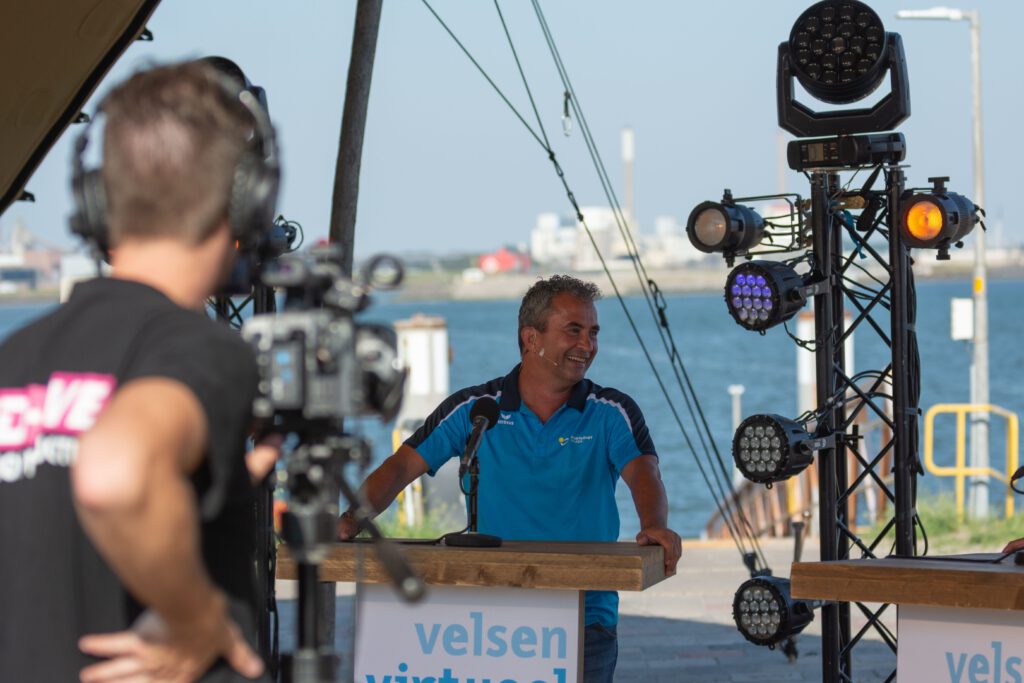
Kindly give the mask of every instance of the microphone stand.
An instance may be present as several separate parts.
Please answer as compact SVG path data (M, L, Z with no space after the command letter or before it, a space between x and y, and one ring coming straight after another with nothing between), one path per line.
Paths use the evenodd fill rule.
M468 491L462 488L462 473L460 473L460 489L468 498L467 503L468 525L466 532L458 532L446 534L444 538L445 545L455 547L471 547L486 548L501 547L502 539L498 536L487 534L482 534L477 531L479 473L479 460L474 452L469 464L468 469L470 482Z

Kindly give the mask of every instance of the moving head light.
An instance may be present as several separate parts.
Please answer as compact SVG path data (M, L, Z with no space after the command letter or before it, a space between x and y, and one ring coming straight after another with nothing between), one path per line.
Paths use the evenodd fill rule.
M824 0L811 6L801 14L793 26L788 40L779 46L777 70L777 105L779 126L799 137L857 134L892 130L911 114L906 61L901 38L898 34L886 32L879 16L867 5L857 0ZM887 70L890 75L890 92L872 107L818 112L795 100L794 79L813 97L828 104L843 105L861 100L876 90L884 79Z

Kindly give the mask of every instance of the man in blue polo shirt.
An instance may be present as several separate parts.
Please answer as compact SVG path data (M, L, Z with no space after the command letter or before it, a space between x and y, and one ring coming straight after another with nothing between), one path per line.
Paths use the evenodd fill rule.
M478 531L511 540L587 541L618 541L619 517L613 491L620 476L630 489L640 521L637 543L663 545L666 573L673 573L681 553L680 537L667 526L667 502L654 447L640 409L627 394L597 385L584 377L597 352L599 329L594 301L601 296L595 284L557 274L532 286L523 299L519 314L519 344L522 361L506 376L454 393L435 410L420 429L370 475L364 485L365 498L375 511L385 510L399 492L423 473L434 474L449 458L460 456L471 428L469 415L475 401L488 395L500 405L499 420L484 440L478 455L484 475L480 478ZM617 593L608 591L588 591L585 598L584 683L612 682L617 656ZM349 539L358 528L350 513L344 513L338 524L339 539Z

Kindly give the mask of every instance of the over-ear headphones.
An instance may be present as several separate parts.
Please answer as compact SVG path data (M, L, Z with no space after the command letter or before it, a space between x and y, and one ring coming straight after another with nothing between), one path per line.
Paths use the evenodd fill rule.
M244 245L259 245L272 229L280 180L280 166L275 134L267 112L262 89L253 86L234 63L224 58L215 57L204 59L217 71L216 81L229 99L237 100L250 114L254 127L254 139L245 148L235 166L228 204L228 221L234 238ZM107 203L101 167L85 168L84 156L92 126L104 109L101 101L94 116L76 140L73 153L71 186L75 209L70 221L71 230L105 257L109 254L110 243L107 219ZM226 65L233 66L237 72L228 77Z

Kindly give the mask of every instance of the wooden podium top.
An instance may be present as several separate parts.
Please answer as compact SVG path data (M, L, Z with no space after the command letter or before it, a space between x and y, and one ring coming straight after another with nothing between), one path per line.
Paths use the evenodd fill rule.
M641 546L631 542L610 543L505 541L500 548L463 548L424 545L400 544L404 556L428 584L485 587L517 587L537 589L642 591L664 579L664 550L659 546ZM320 568L321 581L351 582L357 579L357 564L362 557L361 581L369 583L389 582L370 543L336 543ZM285 546L278 548L277 579L297 579L297 569Z
M987 609L1024 610L1024 567L1014 565L1012 557L998 564L968 563L939 557L924 559L873 559L793 563L791 574L791 593L794 598L839 601L851 601ZM951 557L994 559L999 554L973 554Z

